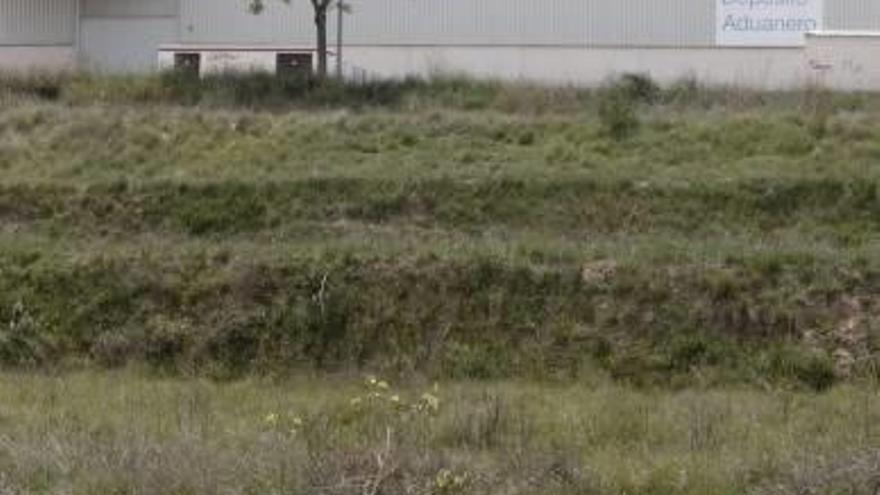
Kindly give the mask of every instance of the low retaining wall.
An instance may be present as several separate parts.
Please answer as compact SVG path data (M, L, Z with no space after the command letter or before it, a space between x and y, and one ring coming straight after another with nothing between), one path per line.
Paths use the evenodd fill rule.
M436 47L352 46L345 49L345 62L381 76L396 77L415 74L421 75L459 73L482 77L560 84L599 85L616 75L629 72L650 74L658 82L669 83L686 78L694 78L707 84L724 84L769 89L803 86L809 75L802 49L794 48L755 49L749 48L683 48L525 47Z
M863 90L876 91L880 90L880 33L870 32L828 32L808 34L805 52L806 59L816 83L830 88L844 90Z
M72 46L0 46L0 71L68 71L75 70L77 66L77 56L76 49Z

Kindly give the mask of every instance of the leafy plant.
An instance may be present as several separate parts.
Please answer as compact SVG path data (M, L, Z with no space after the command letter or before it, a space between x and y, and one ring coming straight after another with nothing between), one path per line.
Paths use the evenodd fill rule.
M44 340L46 332L39 320L22 301L18 301L12 307L5 326L0 326L0 364L10 366L33 366L41 364L47 359L47 344Z
M631 136L640 126L637 109L637 102L627 90L619 87L613 87L603 91L600 96L598 111L599 120L605 133L614 140L621 141Z

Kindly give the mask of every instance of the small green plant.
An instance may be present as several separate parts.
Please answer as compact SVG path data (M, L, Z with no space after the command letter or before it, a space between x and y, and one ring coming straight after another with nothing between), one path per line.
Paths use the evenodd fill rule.
M819 351L808 350L792 344L781 344L773 347L767 354L766 372L772 377L788 379L817 392L822 392L829 389L838 381L833 360L827 355Z
M809 87L803 92L802 112L804 116L806 126L810 134L813 138L818 140L824 138L828 131L829 123L835 112L833 97L832 93L828 90L820 87Z
M356 395L350 399L347 414L354 414L359 417L374 414L390 419L399 424L420 417L430 417L436 415L440 409L439 387L435 384L432 390L424 392L417 397L408 398L393 390L387 381L371 376L364 381L364 393ZM388 428L393 428L394 424L388 424Z
M36 72L23 75L17 74L0 74L0 94L7 94L30 99L48 101L56 101L60 99L62 92L65 76L57 74Z
M39 320L22 301L18 301L12 307L5 326L0 326L0 364L16 366L32 366L40 364L45 360L46 345L43 339L45 332Z
M611 87L601 92L598 110L599 121L605 133L616 141L622 141L633 135L640 125L640 121L638 117L637 101L632 97L628 91L619 87Z
M435 477L431 492L434 495L453 495L461 493L467 488L470 480L467 472L454 472L448 469L441 469Z
M620 91L631 100L638 102L649 104L653 104L658 101L662 93L662 89L648 74L634 73L628 73L623 75L612 85L615 89Z
M682 106L693 105L699 103L702 90L700 83L696 78L691 76L682 78L674 82L662 91L661 98L663 103L667 103Z
M340 490L356 488L358 493L399 493L401 484L424 487L427 493L441 495L461 494L468 485L468 473L443 467L438 471L425 472L423 467L411 463L412 458L425 455L435 420L442 408L438 385L420 394L405 394L396 390L385 380L370 375L364 382L363 390L345 402L341 402L310 415L289 412L269 411L261 420L262 428L283 441L302 444L308 452L309 465L306 472L311 473L312 485L307 489Z

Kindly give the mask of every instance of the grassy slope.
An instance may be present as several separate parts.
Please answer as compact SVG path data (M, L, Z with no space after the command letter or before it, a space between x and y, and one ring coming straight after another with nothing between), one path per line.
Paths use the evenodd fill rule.
M642 127L626 141L611 139L595 115L601 93L454 82L375 90L384 109L266 112L279 101L225 86L200 99L201 108L149 103L196 101L152 80L67 81L50 104L13 98L0 105L0 357L4 367L131 366L135 371L62 373L56 376L6 371L0 379L0 493L155 494L365 493L364 484L384 480L377 494L715 494L872 493L878 460L876 367L878 300L878 100L871 96L684 91L639 109ZM368 370L404 377L402 390L365 389L348 374ZM441 399L437 414L413 414L392 399L415 403L426 389ZM232 383L181 379L179 373L225 378L245 375ZM438 392L419 380L443 379ZM245 99L264 110L235 109ZM143 378L159 369L176 378ZM350 399L380 393L355 407ZM321 105L340 96L322 93ZM853 382L827 388L846 376Z
M834 381L832 352L855 357L857 374L871 374L875 341L871 332L878 279L877 116L871 96L838 100L833 95L769 96L736 101L729 97L642 107L640 128L630 139L613 140L590 108L604 96L474 85L471 89L489 102L482 111L433 107L430 88L386 109L273 112L94 102L40 103L16 101L0 109L1 318L12 328L0 349L0 358L13 365L87 360L113 364L131 359L224 375L298 367L364 367L441 376L575 376L598 367L618 378L639 382L792 380L821 388Z

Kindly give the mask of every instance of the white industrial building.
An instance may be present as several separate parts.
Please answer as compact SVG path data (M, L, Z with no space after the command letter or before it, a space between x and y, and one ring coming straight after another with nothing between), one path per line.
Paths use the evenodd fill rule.
M381 76L442 73L466 73L477 76L584 84L598 84L612 75L627 72L647 73L664 82L691 76L706 82L763 87L797 86L817 77L845 87L880 89L880 39L873 33L880 30L880 0L350 0L354 11L345 18L345 60L347 67L359 67ZM0 0L0 69L78 69L113 72L156 70L160 50L214 53L243 50L266 53L278 50L311 50L314 46L312 15L308 0L293 0L289 6L277 0L259 17L247 12L247 0ZM331 40L335 40L335 22L331 22Z

